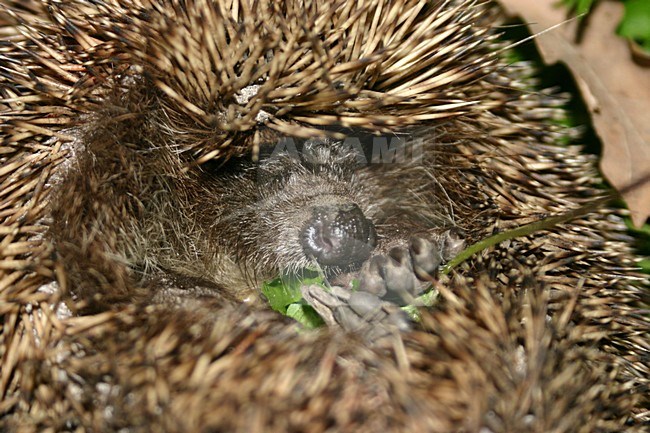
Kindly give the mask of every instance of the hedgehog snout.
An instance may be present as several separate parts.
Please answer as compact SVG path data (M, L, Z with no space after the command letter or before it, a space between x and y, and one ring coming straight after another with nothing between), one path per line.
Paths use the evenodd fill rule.
M306 223L301 232L301 244L306 255L315 259L320 265L329 266L346 266L361 263L368 259L376 244L376 233L374 225L370 220L366 218L361 209L355 204L346 204L319 206L313 208L311 217Z

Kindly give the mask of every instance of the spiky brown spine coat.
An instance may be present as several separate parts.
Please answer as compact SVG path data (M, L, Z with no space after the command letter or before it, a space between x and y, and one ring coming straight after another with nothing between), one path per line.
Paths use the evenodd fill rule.
M61 150L71 138L66 130L92 120L108 99L120 97L121 82L132 74L160 84L143 90L159 104L165 125L175 133L190 130L191 140L178 140L189 161L208 159L255 146L266 127L283 133L304 134L321 119L342 126L356 121L372 130L384 130L442 116L453 117L444 130L453 137L480 137L457 148L472 165L459 187L493 197L488 207L476 210L472 224L476 238L569 207L592 197L597 177L590 161L576 149L554 146L558 134L546 123L548 98L518 89L523 72L512 69L503 72L492 56L491 35L478 18L484 10L473 3L437 2L425 5L410 22L401 2L380 3L383 11L402 7L400 14L379 14L364 2L349 23L354 42L375 16L389 18L376 37L417 22L435 38L414 39L424 45L421 53L398 30L394 49L361 56L354 49L370 43L324 45L328 38L310 38L311 29L321 29L310 17L328 27L338 9L347 18L345 4L324 7L332 13L301 12L294 3L295 19L287 19L287 34L303 42L295 51L321 60L305 62L321 73L298 75L305 88L285 82L290 96L261 92L245 68L219 76L218 89L195 84L186 87L197 65L183 66L189 74L174 78L181 58L169 27L179 25L181 45L191 53L193 35L181 32L199 15L184 16L179 3L128 5L116 1L101 3L79 1L65 4L49 1L49 19L37 3L25 5L35 11L12 18L1 47L3 162L0 181L3 207L2 277L0 281L3 320L0 385L4 426L24 430L163 430L446 431L642 431L647 420L648 328L640 302L643 293L629 284L631 263L619 223L604 210L556 231L504 244L460 270L453 281L441 281L442 305L424 314L422 329L404 336L405 350L370 349L338 335L300 333L274 314L229 307L216 311L206 308L183 314L158 306L131 305L119 311L90 316L57 318L49 304L58 298L44 291L46 282L67 280L43 236L54 168L64 160ZM411 107L410 100L377 93L387 88L409 91L411 75L390 75L390 55L399 57L393 67L430 81ZM245 3L225 4L226 16L269 17L247 12ZM258 28L245 23L243 45L254 50ZM217 10L202 2L185 3L192 12L207 7L219 20ZM253 98L236 100L241 89L254 92ZM196 76L195 83L209 83L210 77ZM344 78L330 78L338 67ZM196 38L194 49L206 49Z

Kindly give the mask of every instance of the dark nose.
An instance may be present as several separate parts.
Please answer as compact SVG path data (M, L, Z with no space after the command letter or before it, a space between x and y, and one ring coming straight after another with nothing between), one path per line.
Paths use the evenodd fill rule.
M312 216L307 222L302 231L301 241L304 252L310 257L314 257L319 264L327 266L343 266L360 263L368 259L376 244L376 234L374 226L371 221L367 219L359 207L355 204L319 206L313 208Z

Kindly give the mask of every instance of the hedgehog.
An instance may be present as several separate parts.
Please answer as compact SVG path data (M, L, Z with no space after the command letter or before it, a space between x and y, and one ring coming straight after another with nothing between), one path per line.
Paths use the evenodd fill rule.
M593 158L559 142L572 134L558 125L565 99L551 91L534 91L530 64L507 64L502 55L508 46L498 38L496 6L473 1L283 2L137 1L5 2L0 57L0 110L2 138L2 241L0 423L8 431L536 431L543 432L642 431L648 425L648 303L620 217L606 207L547 231L505 241L472 257L447 275L437 274L437 267L467 245L503 231L580 207L601 195ZM330 326L310 333L265 306L258 287L266 278L316 265L331 285L330 291L305 285L304 295ZM439 301L421 310L419 323L408 322L398 309L433 284ZM358 279L358 290L349 290L348 279Z

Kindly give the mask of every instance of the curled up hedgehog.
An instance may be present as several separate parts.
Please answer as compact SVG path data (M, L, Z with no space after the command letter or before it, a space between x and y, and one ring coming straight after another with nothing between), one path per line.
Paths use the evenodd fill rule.
M649 427L649 354L647 297L619 216L605 207L552 228L501 241L442 273L439 269L466 247L494 235L579 208L603 195L594 161L576 146L561 145L573 133L558 125L565 99L551 91L535 91L531 65L504 61L507 45L498 38L499 11L494 5L476 1L433 0L289 1L126 0L0 1L0 315L0 427L6 431L135 432L326 432L642 432ZM266 281L308 270L319 274L318 283L300 282L298 306L311 306L328 325L313 331L270 309L260 289ZM424 294L436 301L419 308L416 322L403 312Z

